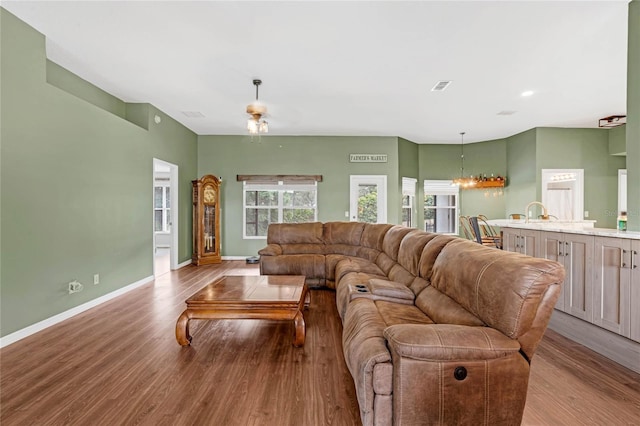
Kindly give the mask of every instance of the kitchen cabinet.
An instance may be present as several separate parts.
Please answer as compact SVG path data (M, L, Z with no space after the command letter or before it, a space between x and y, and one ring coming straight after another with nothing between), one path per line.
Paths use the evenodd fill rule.
M539 247L540 231L514 228L503 228L502 232L503 244L503 249L507 251L515 252L535 257L538 257Z
M640 304L640 272L638 266L640 259L638 255L640 251L640 241L620 238L602 237L595 237L594 284L593 288L594 310L593 323L601 327L636 341L640 341L640 314L638 308Z
M593 317L593 275L592 271L594 252L594 236L578 234L542 231L540 237L540 248L539 257L557 261L565 267L565 279L561 295L555 308L560 310L583 320L591 322Z

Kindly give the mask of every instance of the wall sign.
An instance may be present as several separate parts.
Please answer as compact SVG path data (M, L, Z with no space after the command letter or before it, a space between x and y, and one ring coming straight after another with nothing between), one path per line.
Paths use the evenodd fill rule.
M353 163L387 163L387 154L350 154L349 161Z

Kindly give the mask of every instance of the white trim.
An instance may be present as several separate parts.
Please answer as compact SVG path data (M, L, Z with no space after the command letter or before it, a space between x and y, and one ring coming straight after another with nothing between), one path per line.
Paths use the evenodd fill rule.
M377 196L377 223L387 223L387 175L350 175L349 179L350 197L350 221L359 221L358 212L359 185L363 184L368 185L376 185L378 193Z
M627 169L619 169L618 172L618 212L615 214L618 215L623 211L627 211Z
M138 281L92 300L46 319L0 338L0 348L7 346L36 333L70 318L115 298L144 285L154 281L153 276L149 276Z
M176 269L180 269L184 267L188 266L192 264L192 260L190 259L188 259L188 260L178 264Z
M236 260L245 260L249 257L251 257L254 255L248 255L246 256L222 256L221 259L223 260L227 260L231 261Z
M548 203L547 198L547 184L552 182L551 177L556 174L568 174L575 173L575 177L573 205L573 220L584 221L584 169L541 169L541 201L543 205L547 206ZM553 211L549 212L549 214L554 215ZM530 213L526 212L524 213L528 215Z

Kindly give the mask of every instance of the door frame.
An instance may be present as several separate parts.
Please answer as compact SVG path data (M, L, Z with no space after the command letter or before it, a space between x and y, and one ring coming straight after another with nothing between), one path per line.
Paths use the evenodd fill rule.
M387 223L387 175L350 175L349 200L350 209L349 220L352 221L357 221L358 199L358 185L363 184L375 184L378 188L378 218L377 223Z
M178 234L179 216L178 211L179 201L178 184L179 166L153 157L152 178L152 195L155 187L155 175L156 165L160 166L169 167L170 172L169 177L170 180L169 185L171 197L171 205L169 215L171 224L170 255L170 270L174 270L178 269ZM155 255L156 238L153 219L152 220L152 238L153 236L152 253ZM155 265L153 261L153 275L156 276ZM152 219L154 210L153 197L152 198Z

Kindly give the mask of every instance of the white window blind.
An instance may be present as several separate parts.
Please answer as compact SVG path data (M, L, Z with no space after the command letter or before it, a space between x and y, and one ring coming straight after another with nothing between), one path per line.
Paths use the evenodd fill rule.
M459 195L459 186L453 185L453 181L449 180L424 180L424 193L434 195Z
M415 197L416 195L416 189L417 179L413 178L402 177L402 195L404 196L408 196Z

